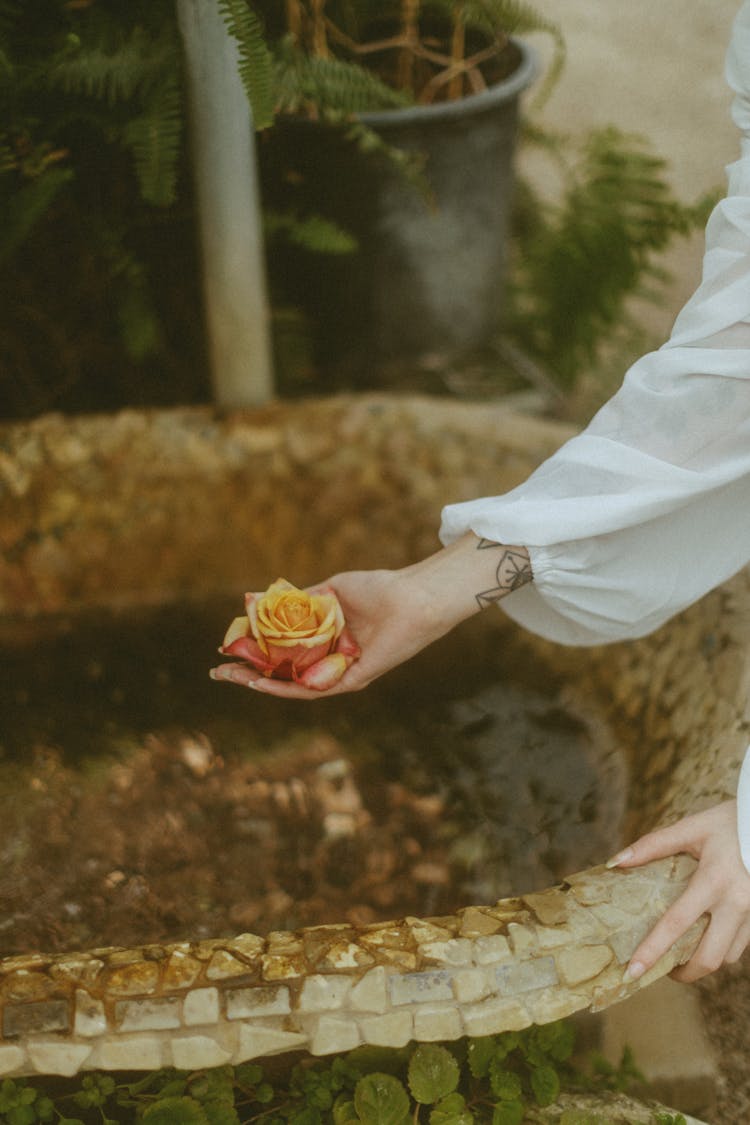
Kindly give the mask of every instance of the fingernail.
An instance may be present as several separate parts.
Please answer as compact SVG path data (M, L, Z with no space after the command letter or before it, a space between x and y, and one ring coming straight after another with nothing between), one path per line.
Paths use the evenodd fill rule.
M605 866L607 868L613 868L632 859L634 854L633 849L629 847L625 849L606 861Z
M212 680L219 681L229 681L231 678L231 673L226 669L220 666L215 668L211 668L209 671L209 675Z
M628 984L636 981L644 975L646 968L640 961L632 961L627 967L623 977L623 983Z

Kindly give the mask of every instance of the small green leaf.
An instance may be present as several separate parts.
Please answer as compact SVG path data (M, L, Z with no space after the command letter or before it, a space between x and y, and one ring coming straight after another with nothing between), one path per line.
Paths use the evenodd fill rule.
M402 1083L394 1076L376 1072L360 1079L357 1083L354 1095L354 1104L360 1120L364 1125L400 1125L408 1119L410 1106L408 1095Z
M55 1114L55 1109L53 1101L48 1097L42 1096L36 1104L36 1110L39 1121L44 1122L52 1120Z
M262 1082L255 1088L255 1100L259 1103L263 1105L269 1104L274 1099L274 1088L269 1082Z
M520 1100L500 1101L494 1108L492 1120L492 1125L522 1125L524 1116L524 1106Z
M429 1119L430 1125L473 1125L474 1115L467 1107L464 1097L457 1091L446 1096L431 1110Z
M217 1099L206 1101L203 1105L203 1109L205 1113L208 1125L240 1125L240 1120L233 1100Z
M472 1075L476 1078L484 1077L488 1073L490 1064L496 1052L496 1041L494 1036L484 1036L471 1039L468 1044L467 1054L469 1067Z
M34 1107L30 1105L25 1105L21 1104L7 1111L7 1125L33 1125L37 1120L36 1112Z
M290 1125L322 1125L322 1119L320 1110L315 1107L309 1106L305 1106L292 1112L288 1119Z
M575 1039L575 1033L571 1024L565 1020L561 1020L533 1028L532 1038L539 1049L552 1059L561 1062L569 1059L574 1049Z
M334 1125L348 1125L359 1121L354 1102L343 1093L337 1099L333 1107L333 1121Z
M538 1105L542 1107L552 1105L558 1098L560 1091L560 1083L558 1073L551 1066L541 1066L532 1070L530 1080L532 1090Z
M504 1058L514 1050L522 1045L522 1039L518 1032L511 1031L500 1034L496 1039L496 1052L498 1056Z
M502 1061L494 1059L490 1066L489 1076L491 1089L494 1095L502 1101L507 1100L511 1101L520 1097L522 1089L521 1081L518 1075L504 1067Z
M408 1080L409 1088L416 1101L425 1104L434 1104L457 1089L459 1078L459 1068L455 1058L446 1048L436 1044L426 1043L417 1047L410 1061L408 1069Z
M254 1063L243 1063L235 1069L235 1079L238 1085L244 1087L257 1085L263 1081L264 1076L264 1072L262 1067Z
M156 1101L146 1109L142 1120L150 1125L209 1125L207 1116L202 1106L193 1097L170 1097Z
M165 1084L159 1092L160 1099L170 1097L177 1097L184 1094L187 1083L185 1078L177 1078Z

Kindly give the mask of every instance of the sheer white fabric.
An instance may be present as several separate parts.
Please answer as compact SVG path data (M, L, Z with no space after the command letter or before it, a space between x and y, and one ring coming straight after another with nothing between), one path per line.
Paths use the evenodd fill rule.
M439 534L445 545L470 529L483 538L529 548L535 581L500 603L510 617L548 639L575 646L642 637L743 567L750 557L750 0L746 0L736 18L727 57L726 77L735 94L731 113L742 134L740 159L728 167L728 194L709 217L701 285L677 318L669 342L632 365L620 389L580 435L568 442L521 486L504 495L445 507ZM750 764L739 818L743 857L750 871Z

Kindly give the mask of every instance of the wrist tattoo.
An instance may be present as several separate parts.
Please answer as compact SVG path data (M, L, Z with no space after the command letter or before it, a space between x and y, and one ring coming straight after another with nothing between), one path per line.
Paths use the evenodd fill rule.
M475 595L479 607L484 608L495 603L503 597L533 580L533 574L528 554L524 551L481 538L476 550L497 549L502 552L495 573L496 586Z

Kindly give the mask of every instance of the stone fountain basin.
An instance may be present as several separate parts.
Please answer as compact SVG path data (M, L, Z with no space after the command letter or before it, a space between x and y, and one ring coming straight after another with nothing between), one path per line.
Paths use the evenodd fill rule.
M434 551L441 505L511 488L573 433L566 427L514 413L502 405L395 396L345 396L272 405L266 409L220 417L203 408L66 419L56 415L0 428L0 633L10 635L46 614L201 599L264 586L281 572L304 584L346 567L401 566ZM685 855L625 873L598 866L569 876L559 885L433 919L409 918L362 927L344 925L127 949L99 949L55 956L34 952L0 961L0 1074L72 1074L81 1069L193 1068L301 1049L321 1056L366 1043L392 1045L494 1033L558 1019L581 1009L601 1009L646 986L689 957L703 931L700 921L639 983L623 985L623 969L641 938L688 881L695 863ZM626 838L733 795L750 720L750 575L745 571L647 639L598 649L571 650L536 641L540 659L587 687L617 740L628 767ZM498 630L515 629L498 610Z

